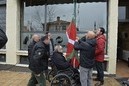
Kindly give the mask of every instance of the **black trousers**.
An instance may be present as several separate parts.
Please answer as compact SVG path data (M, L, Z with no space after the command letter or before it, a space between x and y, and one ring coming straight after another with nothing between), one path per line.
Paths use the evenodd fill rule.
M31 76L31 77L29 81L27 86L36 86L37 83L38 85L38 82L36 78L34 73L32 71Z
M104 63L102 62L96 61L96 65L97 75L97 79L100 81L104 81Z

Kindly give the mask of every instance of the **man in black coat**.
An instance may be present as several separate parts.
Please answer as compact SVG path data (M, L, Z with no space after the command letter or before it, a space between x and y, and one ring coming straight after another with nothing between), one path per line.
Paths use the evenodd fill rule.
M47 50L46 46L49 45L50 41L50 38L47 36L43 36L45 37L42 37L40 41L35 44L32 51L30 60L29 69L31 70L35 77L38 82L39 86L46 86L46 81L44 75L44 71L48 69L48 62L49 54ZM32 84L31 86L33 86Z
M80 80L79 76L75 76L80 74L79 73L77 69L73 68L63 55L63 49L61 45L57 45L56 44L55 49L53 53L53 56L51 58L52 61L55 66L56 66L57 70L63 70L70 69L74 72L73 77L73 78L75 81L77 85L78 86L80 86Z
M68 68L70 68L71 65L70 64L65 58L63 55L63 50L62 46L58 45L55 46L55 51L53 52L53 56L51 58L52 61L59 71L60 70L64 70Z
M32 37L32 42L30 42L30 44L28 46L28 59L30 59L31 53L35 44L40 41L40 36L36 34L35 33Z
M40 36L36 34L35 33L32 37L32 42L30 42L30 44L28 46L28 60L30 61L32 51L35 44L40 41ZM28 86L33 86L35 84L36 85L38 83L33 73L31 73L31 77L29 81Z
M80 50L80 76L81 86L92 86L92 72L95 62L95 57L94 59L95 55L95 45L96 47L95 33L92 31L88 31L87 35L85 36L85 40L82 40L82 39L78 41L77 39L74 45L74 46L76 50Z

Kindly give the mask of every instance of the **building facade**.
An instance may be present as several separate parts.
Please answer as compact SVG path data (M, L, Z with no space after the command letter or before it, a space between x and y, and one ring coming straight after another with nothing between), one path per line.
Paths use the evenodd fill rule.
M33 6L42 5L46 3L45 0L43 0L43 2L39 4L38 0L6 0L6 33L8 37L8 43L6 45L6 49L4 49L0 50L0 54L3 55L5 55L6 59L5 62L1 62L1 64L5 64L18 65L20 64L20 60L28 55L27 49L22 49L21 44L22 35L21 35L23 31L22 32L21 28L24 28L25 32L29 30L25 30L26 27L23 24L24 18L23 11L24 6ZM106 23L107 30L106 28L107 34L107 51L105 57L106 67L107 65L105 73L112 74L116 74L116 70L117 46L117 42L118 24L118 2L120 1L116 0L106 0L107 4L107 25ZM50 0L48 0L47 4L57 4L70 3L74 0L58 0L53 0L53 2ZM105 0L87 0L87 2L105 2ZM80 2L86 3L86 1L84 0L78 0L78 3L82 3ZM37 31L39 33L43 33L46 31L41 32ZM45 28L47 28L46 25L48 24L44 24L45 26ZM44 19L44 21L47 21L47 19ZM30 35L33 32L29 32ZM24 33L25 35L29 33ZM44 9L46 6L45 4ZM25 2L26 4L26 5L24 4ZM31 36L28 37L31 38ZM26 45L25 48L27 47ZM60 1L62 1L61 3ZM65 17L64 15L63 17ZM80 32L80 29L79 30Z

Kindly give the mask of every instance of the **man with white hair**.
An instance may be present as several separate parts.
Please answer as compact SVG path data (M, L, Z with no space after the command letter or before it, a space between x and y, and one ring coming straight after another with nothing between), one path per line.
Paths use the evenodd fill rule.
M40 36L38 34L34 34L32 37L32 41L28 46L28 60L30 58L32 50L35 44L36 43L40 41Z
M80 78L81 86L92 86L92 74L93 68L95 64L95 57L94 59L95 55L95 51L96 41L95 36L96 36L94 32L92 31L88 31L88 32L84 38L85 38L85 40L81 40L77 39L74 45L75 50L80 50Z
M74 72L73 77L72 77L75 82L77 85L78 86L80 86L80 80L79 76L75 76L78 75L79 75L79 74L78 70L72 67L71 65L66 59L63 55L63 47L60 45L56 45L54 49L55 49L53 53L53 55L51 59L53 63L56 67L58 70L64 70L69 68L70 69Z
M32 37L32 41L28 46L28 60L30 61L32 51L35 44L40 41L40 36L38 34L34 34ZM37 84L38 83L36 79L37 78L35 78L33 73L31 73L31 77L29 81L28 86L32 86Z

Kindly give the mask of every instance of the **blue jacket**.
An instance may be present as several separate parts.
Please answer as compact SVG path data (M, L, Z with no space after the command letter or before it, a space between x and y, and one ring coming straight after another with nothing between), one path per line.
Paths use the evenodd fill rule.
M80 50L80 66L84 67L85 68L93 68L95 63L95 52L96 40L94 39L86 39L85 41L79 40L79 42L75 42L74 47L76 50Z

